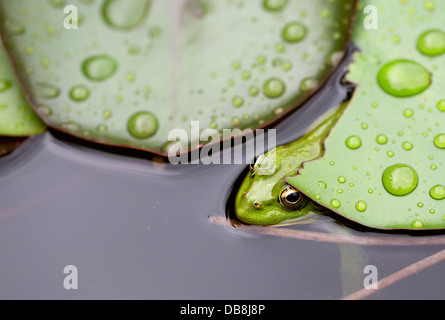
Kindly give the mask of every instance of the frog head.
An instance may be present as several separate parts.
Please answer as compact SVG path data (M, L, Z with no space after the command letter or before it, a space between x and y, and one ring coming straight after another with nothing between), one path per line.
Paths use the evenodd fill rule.
M296 171L293 163L295 163L295 159L291 158L287 153L289 150L283 147L279 147L267 153L255 158L249 167L249 171L242 183L236 197L235 204L235 209L238 219L246 223L256 225L274 225L293 220L307 215L316 210L313 203L307 197L284 181L284 176L290 172ZM299 156L303 156L308 152L301 151Z
M235 212L239 220L249 224L260 225L274 225L303 217L313 213L323 213L325 209L309 199L302 193L287 183L284 177L297 175L304 162L321 157L324 152L324 142L346 107L346 102L340 106L330 111L317 120L307 134L297 140L270 150L254 159L249 167L249 172L243 181L238 191L235 201Z

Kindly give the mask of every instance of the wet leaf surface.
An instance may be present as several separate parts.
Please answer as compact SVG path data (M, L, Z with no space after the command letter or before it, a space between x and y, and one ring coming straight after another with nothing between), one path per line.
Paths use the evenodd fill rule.
M30 107L25 97L14 73L4 49L0 46L0 136L8 136L17 137L33 135L43 132L46 128L43 123Z
M67 21L63 9L70 1L16 1L6 0L1 3L2 34L9 48L19 74L35 105L39 114L50 126L85 139L166 154L168 147L168 134L173 128L183 129L190 134L190 122L198 120L201 129L257 128L270 124L303 102L319 88L344 54L355 10L356 0L281 1L259 0L251 1L171 0L167 1L131 0L80 1L74 3L78 10L78 19ZM69 27L78 21L78 30L64 29L63 19Z
M414 1L380 1L362 1L353 38L362 52L355 55L348 79L359 85L351 103L325 143L325 155L321 158L305 164L299 175L285 179L311 198L337 213L367 226L384 229L445 229L445 190L444 183L445 169L444 164L445 132L443 124L445 119L445 59L445 30L443 24L445 17L445 7L434 2ZM378 28L368 30L363 23L370 15L364 13L364 6L376 5L378 14Z

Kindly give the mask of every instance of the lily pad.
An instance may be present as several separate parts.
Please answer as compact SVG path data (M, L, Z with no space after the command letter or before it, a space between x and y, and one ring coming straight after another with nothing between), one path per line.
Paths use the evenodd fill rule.
M0 43L0 136L9 136L16 137L27 136L42 133L46 128L45 126L29 105L17 80L4 49Z
M302 103L320 87L345 53L356 8L356 0L325 1L271 0L236 1L232 0L142 0L60 1L6 0L1 3L2 36L10 49L17 70L34 104L48 107L36 110L48 125L79 137L103 143L145 150L166 155L168 148L168 134L173 129L183 129L190 135L192 121L199 121L200 129L255 129L269 125ZM64 6L72 3L77 8L64 14Z
M353 40L362 52L355 55L348 79L358 85L351 103L325 142L325 153L322 158L306 163L297 176L287 177L286 181L324 206L345 217L370 227L382 229L445 229L445 223L445 108L445 26L445 7L433 1L406 0L402 1L374 0L363 0L359 9ZM366 29L364 22L372 17L363 12L366 5L376 6L374 11L378 14L378 29ZM434 41L425 40L429 34Z

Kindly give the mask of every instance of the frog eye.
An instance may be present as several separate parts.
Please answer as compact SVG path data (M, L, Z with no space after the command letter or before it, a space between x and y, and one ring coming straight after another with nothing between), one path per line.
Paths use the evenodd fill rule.
M282 192L279 197L279 202L283 208L293 210L297 210L303 208L307 203L308 199L304 195L294 188L293 187L289 187L282 191Z
M249 170L251 174L251 177L255 177L254 176L258 168L264 157L264 155L259 155L261 156L256 156L252 161L249 166Z

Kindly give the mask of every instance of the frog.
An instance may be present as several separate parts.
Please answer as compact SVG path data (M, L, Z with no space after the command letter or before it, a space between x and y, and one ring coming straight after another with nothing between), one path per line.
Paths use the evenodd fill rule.
M301 192L286 182L284 177L296 175L305 162L322 157L324 150L324 142L346 108L347 102L332 109L316 120L303 136L296 140L279 146L255 157L249 166L249 170L238 189L235 199L235 215L241 222L252 225L270 226L291 223L307 218L326 213L327 209L312 201Z

